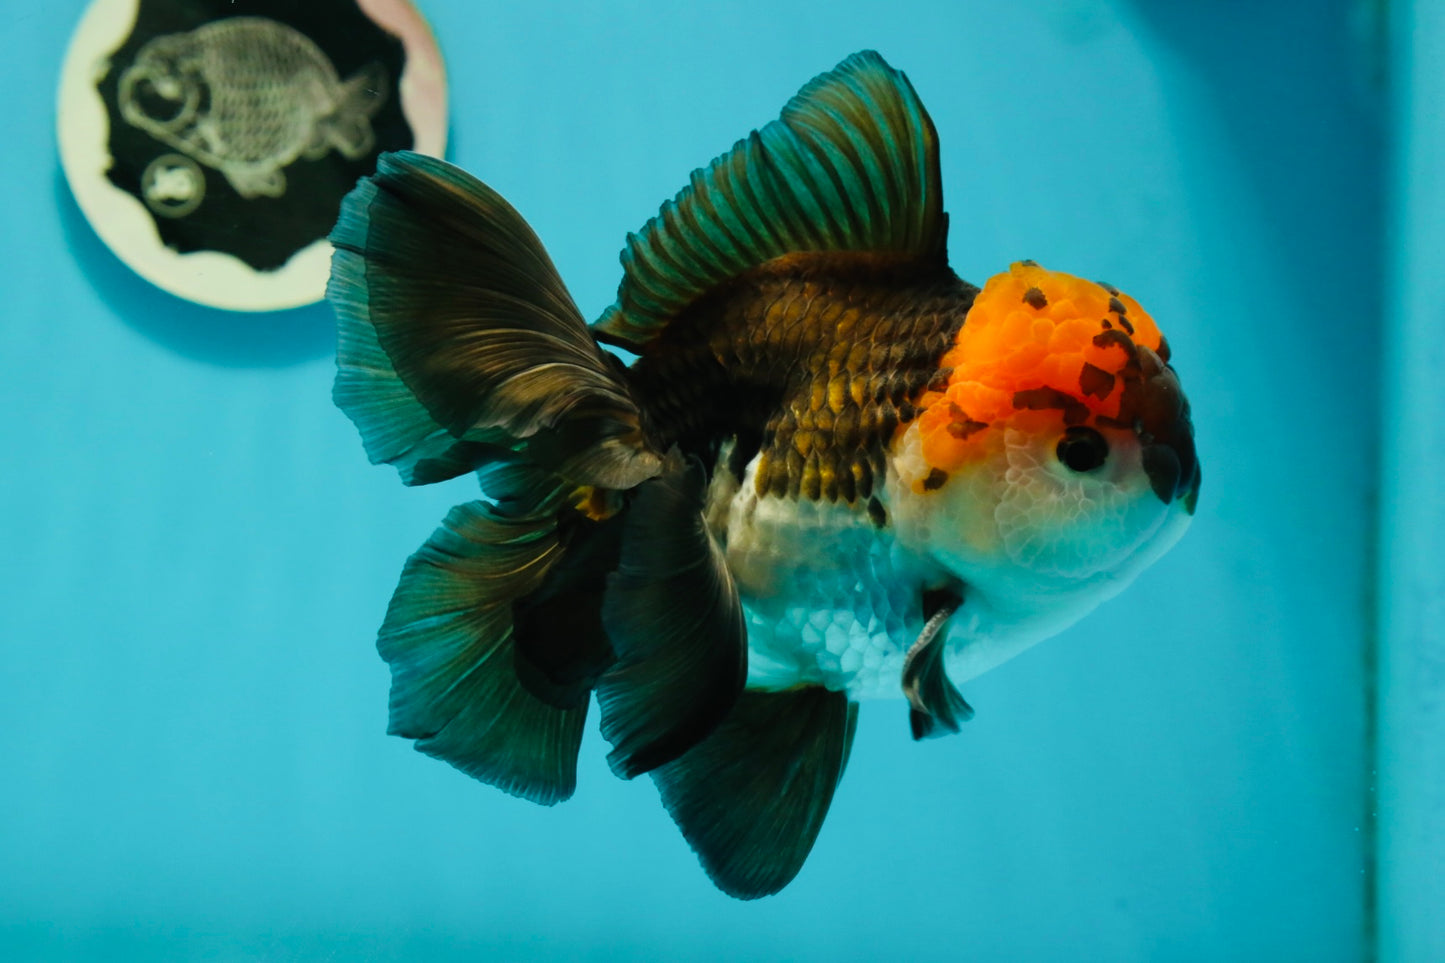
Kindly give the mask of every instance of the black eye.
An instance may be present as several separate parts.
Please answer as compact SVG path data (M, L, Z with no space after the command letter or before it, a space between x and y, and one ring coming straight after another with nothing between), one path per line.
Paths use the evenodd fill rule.
M1089 472L1103 465L1108 455L1108 443L1098 431L1088 427L1070 427L1059 442L1056 450L1059 460L1071 470L1080 473Z

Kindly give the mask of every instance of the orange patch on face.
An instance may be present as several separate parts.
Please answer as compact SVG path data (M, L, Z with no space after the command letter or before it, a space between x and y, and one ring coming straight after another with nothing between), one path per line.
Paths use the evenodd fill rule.
M1063 411L1021 411L1013 405L1016 393L1048 388L1067 395L1086 408L1090 416L1116 417L1123 391L1122 372L1131 359L1123 335L1138 346L1159 350L1162 336L1152 319L1132 298L1104 285L1019 261L986 282L940 366L953 369L945 389L925 392L917 401L923 456L929 465L950 472L981 453L987 430L1007 423L1024 429L1063 426Z

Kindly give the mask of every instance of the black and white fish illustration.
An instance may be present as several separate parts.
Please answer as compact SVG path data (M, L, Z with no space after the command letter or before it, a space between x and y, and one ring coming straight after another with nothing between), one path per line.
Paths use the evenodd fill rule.
M215 21L191 31L160 36L145 45L121 77L119 107L126 121L167 145L220 172L243 198L283 196L286 186L284 168L300 157L317 160L334 148L352 161L365 155L374 145L371 119L386 97L387 77L383 67L372 63L343 82L329 59L304 33L265 17L233 17Z

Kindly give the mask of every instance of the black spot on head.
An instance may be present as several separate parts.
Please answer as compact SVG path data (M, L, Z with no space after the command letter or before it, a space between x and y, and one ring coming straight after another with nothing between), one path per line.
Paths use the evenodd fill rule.
M1092 342L1095 346L1103 348L1111 346L1119 346L1125 351L1130 360L1137 360L1138 351L1132 339L1122 331L1112 329L1100 333L1093 338Z
M1112 312L1121 316L1127 313L1127 308L1117 296L1111 296L1109 300L1108 309Z
M1042 290L1037 287L1029 287L1022 298L1023 302L1028 304L1035 309L1041 309L1047 306L1048 302Z
M1171 355L1171 350L1166 339L1161 334L1159 346L1156 353L1160 360L1166 364L1170 361Z
M963 440L988 427L987 423L980 422L964 417L963 420L952 420L945 428L952 437Z
M1037 267L1038 266L1037 262L1031 259L1025 259L1018 263L1024 266L1033 267Z
M1109 283L1102 281L1096 281L1096 283L1108 293L1113 296L1116 296L1120 293L1119 290Z
M963 409L954 402L950 401L948 405L949 409L950 421L946 429L950 435L962 441L989 426L985 423L977 421L970 418Z
M933 468L923 482L923 487L925 491L934 491L940 489L947 482L948 478L947 473L937 468Z
M1089 363L1085 363L1081 372L1080 385L1082 392L1086 395L1091 395L1100 399L1106 398L1114 388L1115 382L1114 375Z
M1051 387L1043 387L1016 392L1012 400L1013 406L1017 409L1042 410L1053 409L1061 410L1064 415L1064 424L1072 426L1081 424L1089 418L1089 410L1082 402L1067 393Z
M867 505L867 511L870 518L875 527L881 529L886 527L888 523L888 518L887 513L876 496L869 498Z
M1120 325L1131 337L1135 334L1135 329L1131 322L1125 317L1120 316L1119 321Z
M1106 330L1110 330L1114 327L1111 322L1108 318L1104 318L1101 322L1101 326Z

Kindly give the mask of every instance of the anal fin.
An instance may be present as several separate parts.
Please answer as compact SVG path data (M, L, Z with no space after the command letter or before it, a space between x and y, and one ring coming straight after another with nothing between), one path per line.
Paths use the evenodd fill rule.
M683 458L675 449L664 462L662 474L639 485L627 510L617 571L608 578L601 619L618 661L601 676L597 688L602 734L614 747L607 760L614 773L629 779L677 758L707 736L729 713L745 683L747 671L746 631L738 594L722 554L708 530L703 514L705 479L700 463Z
M778 692L744 691L729 717L703 741L676 760L652 771L664 804L715 885L739 899L754 899L778 892L797 875L814 844L848 760L857 720L857 705L840 692L810 687Z
M973 717L974 711L948 678L943 661L946 637L944 631L947 621L962 604L962 597L950 590L924 592L924 611L926 622L918 638L906 653L902 677L902 686L910 704L910 726L915 741L958 732L962 724Z

